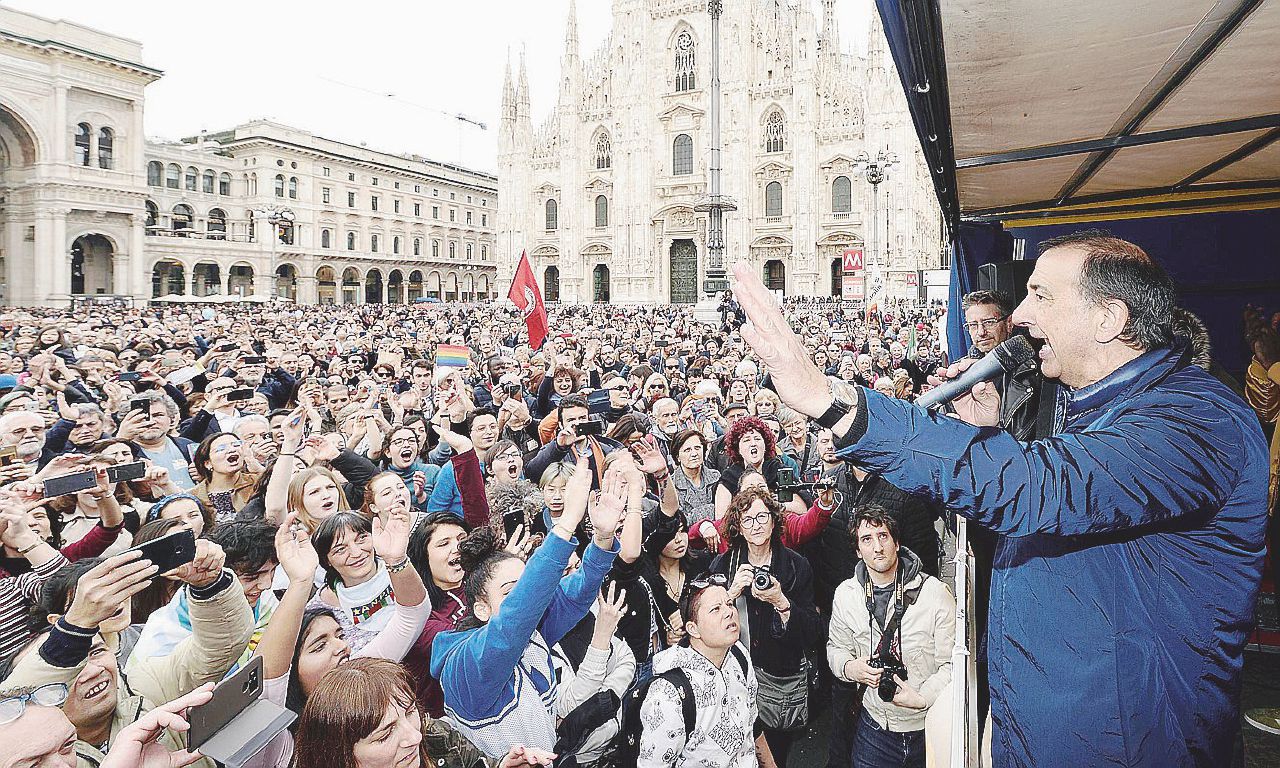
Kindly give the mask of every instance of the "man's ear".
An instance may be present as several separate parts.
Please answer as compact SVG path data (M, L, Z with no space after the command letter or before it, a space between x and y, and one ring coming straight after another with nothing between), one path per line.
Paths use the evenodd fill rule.
M1110 299L1103 302L1094 308L1095 332L1095 342L1106 344L1116 340L1124 331L1130 316L1129 307L1122 301L1118 299Z

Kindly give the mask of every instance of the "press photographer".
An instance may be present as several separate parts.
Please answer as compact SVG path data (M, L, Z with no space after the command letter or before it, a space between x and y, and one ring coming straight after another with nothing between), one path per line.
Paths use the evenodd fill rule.
M853 576L837 589L832 609L827 654L832 671L841 680L859 684L861 703L853 741L853 768L905 768L925 765L924 729L926 712L949 681L955 629L955 602L945 584L922 572L919 559L908 549L898 545L898 524L886 510L868 504L856 516L852 543L861 560Z

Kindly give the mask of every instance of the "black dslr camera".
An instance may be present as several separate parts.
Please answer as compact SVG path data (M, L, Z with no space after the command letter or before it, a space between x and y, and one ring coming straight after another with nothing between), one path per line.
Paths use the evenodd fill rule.
M769 589L773 581L770 569L767 565L765 566L753 567L753 585L756 590L761 591Z
M807 483L798 482L793 469L789 467L783 467L778 470L777 477L776 499L781 503L786 503L791 501L796 493L802 491L808 491L816 495L824 490L828 490L835 487L835 482L834 478L823 477Z
M897 682L894 677L901 677L904 681L908 679L907 670L901 660L890 654L886 654L887 658L879 656L874 656L867 661L869 667L883 669L877 692L880 699L886 702L891 702L897 692Z

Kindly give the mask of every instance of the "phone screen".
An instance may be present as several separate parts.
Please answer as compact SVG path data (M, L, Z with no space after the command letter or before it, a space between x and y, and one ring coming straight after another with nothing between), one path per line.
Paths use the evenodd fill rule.
M255 391L251 388L238 388L228 393L227 398L228 402L233 402L246 401L252 399Z

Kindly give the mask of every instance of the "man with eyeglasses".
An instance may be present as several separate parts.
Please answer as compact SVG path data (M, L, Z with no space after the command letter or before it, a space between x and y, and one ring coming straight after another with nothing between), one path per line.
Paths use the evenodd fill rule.
M180 436L198 443L213 434L233 431L242 417L241 412L227 399L229 394L238 387L232 378L221 376L210 381L205 390L206 398L202 409L181 425Z
M5 745L0 760L0 768L76 768L77 762L76 744L77 740L76 730L60 708L66 702L68 691L66 684L54 683L10 690L0 700L0 742Z
M1020 440L1026 441L1034 438L1042 379L1037 361L1031 360L1012 373L1007 372L992 382L1001 396L1001 410L999 426ZM961 301L965 319L965 327L974 342L968 356L972 358L981 358L1012 335L1013 302L1008 295L999 291L978 291L967 294Z

